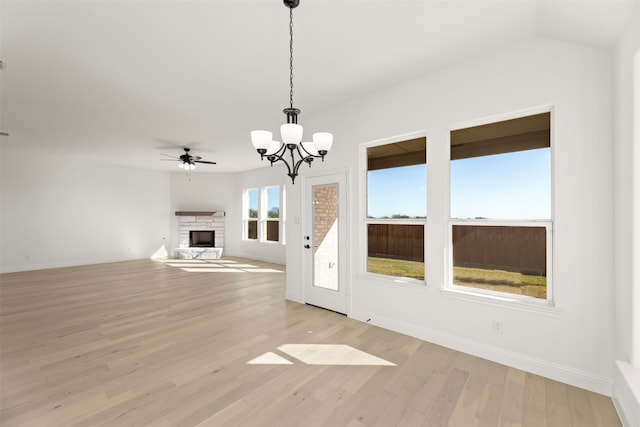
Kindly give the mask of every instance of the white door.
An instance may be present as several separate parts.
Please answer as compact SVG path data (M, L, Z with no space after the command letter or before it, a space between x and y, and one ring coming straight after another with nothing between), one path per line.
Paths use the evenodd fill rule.
M346 222L347 218L346 205L347 178L346 173L336 174L306 178L304 182L305 205L305 218L303 239L303 256L305 268L305 283L304 294L306 303L321 307L341 313L347 314L347 261L347 233Z

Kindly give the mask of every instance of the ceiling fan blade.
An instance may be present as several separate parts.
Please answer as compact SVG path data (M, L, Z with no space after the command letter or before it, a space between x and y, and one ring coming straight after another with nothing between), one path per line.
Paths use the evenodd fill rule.
M207 161L201 160L192 160L197 163L210 164L216 164L216 162Z
M178 159L178 157L174 156L161 153L159 154L162 156L169 157L173 159Z
M180 161L180 159L158 159L161 161L171 161L173 162Z

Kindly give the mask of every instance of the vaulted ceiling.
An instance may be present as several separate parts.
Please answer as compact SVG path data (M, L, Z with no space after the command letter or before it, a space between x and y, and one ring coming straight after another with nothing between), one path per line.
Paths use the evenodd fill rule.
M5 68L0 72L1 131L10 134L1 138L2 151L61 153L97 161L156 170L177 170L173 162L160 162L161 153L179 156L183 147L192 147L192 154L217 162L217 166L201 166L199 170L233 172L264 166L251 146L249 132L257 128L276 130L285 117L280 111L289 104L288 12L281 0L137 1L1 1L0 56ZM394 0L303 0L294 13L294 104L302 109L301 124L307 115L425 73L538 35L605 49L612 49L638 1L610 0L574 1Z

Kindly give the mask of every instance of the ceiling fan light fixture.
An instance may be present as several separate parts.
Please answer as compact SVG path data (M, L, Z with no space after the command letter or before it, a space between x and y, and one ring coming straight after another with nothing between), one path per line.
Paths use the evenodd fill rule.
M300 168L303 163L310 165L315 158L321 158L324 162L324 157L332 147L333 135L327 132L320 132L313 135L313 142L302 142L303 132L303 127L298 124L298 116L302 111L293 106L293 9L299 5L299 0L282 0L289 11L289 25L290 39L289 43L290 63L290 72L289 76L290 90L290 105L282 111L287 117L286 123L281 125L281 137L283 142L273 141L271 132L260 130L251 131L251 138L253 146L260 155L262 160L266 156L272 165L280 160L285 164L293 184ZM288 149L290 154L286 156L290 158L289 162L285 157Z

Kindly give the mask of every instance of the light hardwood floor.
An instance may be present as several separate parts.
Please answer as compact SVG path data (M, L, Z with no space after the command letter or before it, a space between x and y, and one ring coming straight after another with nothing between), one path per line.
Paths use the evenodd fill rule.
M610 427L621 425L609 398L363 323L322 309L285 301L283 267L239 258L227 258L219 262L164 262L145 260L0 275L0 426L15 426L393 426L499 426ZM285 344L344 344L396 364L392 366L369 365L307 364L278 348ZM249 364L264 355L286 364Z

